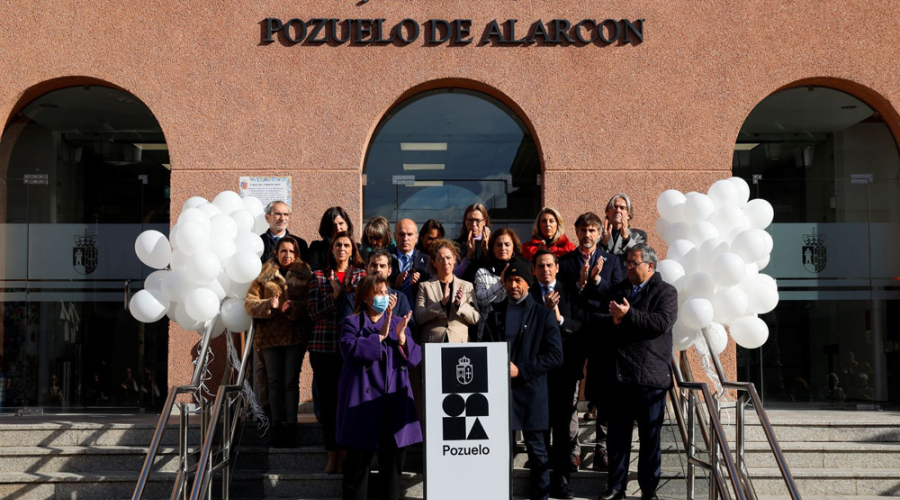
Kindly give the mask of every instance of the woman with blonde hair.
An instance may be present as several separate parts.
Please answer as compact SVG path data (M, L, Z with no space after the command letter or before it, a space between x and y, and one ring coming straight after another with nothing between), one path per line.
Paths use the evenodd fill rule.
M561 215L556 209L549 207L543 207L537 216L534 222L532 230L532 239L528 242L523 244L522 254L530 263L538 249L545 249L560 257L576 249L576 245L571 242L564 234L564 222Z

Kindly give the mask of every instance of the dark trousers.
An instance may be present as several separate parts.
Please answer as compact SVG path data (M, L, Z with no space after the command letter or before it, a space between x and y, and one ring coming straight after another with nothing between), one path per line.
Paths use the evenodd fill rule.
M633 422L637 420L639 441L638 480L643 496L655 493L660 480L661 468L661 430L665 415L666 389L650 389L616 384L611 390L611 400L616 402L608 407L609 427L608 443L609 463L609 488L625 491L627 486L633 426Z
M254 355L254 387L256 391L258 401L261 407L266 407L269 403L269 392L268 379L265 361L259 349L253 349Z
M338 447L336 443L336 417L338 385L343 363L343 359L339 352L310 352L310 363L314 372L319 400L320 422L322 426L326 450L336 450Z
M529 498L532 500L545 500L549 498L550 484L550 466L548 450L545 440L545 431L534 431L522 430L523 437L530 465L530 489ZM515 448L515 431L513 431L510 442L513 449Z
M261 356L264 360L268 379L268 390L272 421L276 423L296 424L298 417L299 393L299 380L305 349L305 345L299 345L274 347L261 350Z
M398 500L400 496L401 481L401 474L404 464L406 448L398 448L393 435L387 429L388 425L384 425L380 437L377 451L363 450L348 447L344 467L344 472L342 484L343 500L367 500L368 496L368 482L373 457L377 454L378 460L378 477L380 485L378 498L382 500Z
M550 430L546 431L544 437L545 444L550 444L550 465L556 477L563 478L568 482L570 464L574 458L580 455L580 445L578 435L577 403L579 392L580 381L566 377L557 372L551 372L548 376L548 397L550 425ZM552 433L552 445L550 439Z

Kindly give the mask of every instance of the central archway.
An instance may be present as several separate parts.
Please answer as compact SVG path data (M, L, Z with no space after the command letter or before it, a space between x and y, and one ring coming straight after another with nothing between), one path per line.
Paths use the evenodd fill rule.
M408 217L420 223L435 218L443 223L449 236L460 232L464 207L477 202L487 206L493 227L511 227L524 236L530 234L532 219L541 207L540 177L541 165L536 141L521 117L503 102L483 92L458 88L440 88L421 92L401 102L389 111L376 128L365 159L364 219L382 215L392 222Z

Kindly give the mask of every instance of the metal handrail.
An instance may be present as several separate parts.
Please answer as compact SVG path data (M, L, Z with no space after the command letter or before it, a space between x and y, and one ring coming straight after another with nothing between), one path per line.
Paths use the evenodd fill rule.
M801 496L788 465L786 459L775 435L774 430L762 403L761 399L753 383L729 381L718 357L712 354L713 364L723 389L737 390L740 394L736 402L735 437L736 459L741 478L754 500L757 496L744 458L745 430L745 422L744 411L746 407L748 395L753 406L792 500L802 500ZM701 330L703 340L706 344L708 350L710 345L708 327Z
M252 352L252 345L254 334L254 329L252 325L246 338L236 382L231 385L221 384L212 407L207 430L203 440L190 496L190 500L198 500L208 493L213 474L221 470L223 475L222 486L222 499L226 500L230 499L230 481L233 463L231 457L236 426L232 424L248 405L249 397L243 397L243 402L233 416L231 406L234 402L229 398L230 394L243 391L247 370L247 365ZM218 463L214 463L212 449L216 427L221 416L223 418L222 429L221 454L216 454L222 459Z
M162 410L137 481L132 500L140 500L143 494L167 424L175 405L177 396L183 394L194 394L200 389L203 372L203 362L206 358L209 349L211 333L215 319L206 323L206 329L201 342L200 352L189 385L170 387L166 402ZM187 454L187 434L188 430L187 405L180 403L181 415L179 429L179 445L182 461ZM177 483L184 467L179 467L179 473L176 477Z
M719 452L721 452L724 465L736 500L746 500L746 493L728 444L724 429L719 418L713 397L706 383L684 381L678 370L678 365L673 356L670 368L677 385L670 390L671 400L675 406L676 420L682 435L688 460L687 483L687 498L694 498L695 467L701 467L709 472L709 500L715 500L717 492L724 500L732 500L731 492L725 487L726 481L720 468ZM707 403L707 414L710 424L709 433L704 438L710 458L708 462L695 457L696 447L694 437L695 420L702 422L702 418L695 419L695 415L700 417L700 412L693 392L700 392ZM685 413L679 393L682 389L688 391L687 424L684 417Z

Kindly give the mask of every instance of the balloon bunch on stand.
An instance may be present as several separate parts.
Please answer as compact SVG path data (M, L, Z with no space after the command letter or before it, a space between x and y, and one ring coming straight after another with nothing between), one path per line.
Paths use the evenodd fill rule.
M144 280L144 289L134 294L129 303L129 309L134 318L145 323L153 323L167 316L185 330L196 330L202 336L207 330L214 339L227 330L234 332L247 331L251 325L251 318L244 309L244 301L248 288L262 270L260 258L264 249L260 235L269 228L261 201L254 197L243 197L232 191L222 191L211 202L201 197L192 197L187 200L168 238L157 230L143 231L135 240L135 252L142 263L156 270ZM229 343L229 355L234 350L231 337L227 335ZM208 365L209 359L202 361Z
M705 351L704 333L712 355L717 357L727 345L726 325L735 343L750 350L762 346L768 338L768 325L757 316L772 311L779 302L778 287L773 277L759 272L768 265L774 241L765 228L772 223L774 212L770 203L762 199L749 200L750 187L742 178L733 177L715 182L705 194L694 192L684 194L675 190L664 191L657 199L658 218L656 229L668 246L667 258L659 262L657 268L663 279L678 290L679 305L678 318L673 328L673 348L678 352L696 344L700 351Z

